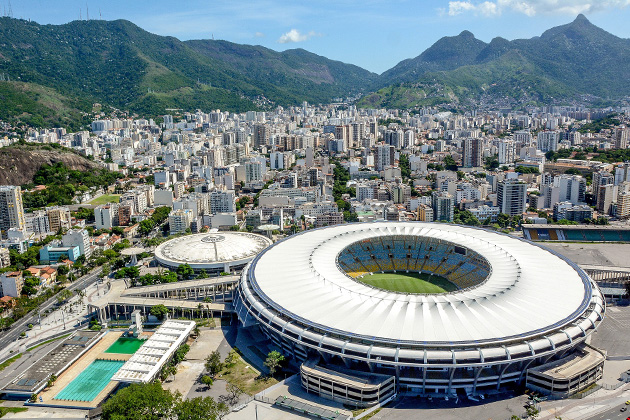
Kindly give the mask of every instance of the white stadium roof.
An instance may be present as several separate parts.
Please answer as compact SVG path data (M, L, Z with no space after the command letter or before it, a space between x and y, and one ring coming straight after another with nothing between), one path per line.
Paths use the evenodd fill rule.
M489 231L447 224L412 222L377 222L340 225L306 232L277 243L260 254L250 266L248 276L254 291L266 302L252 302L258 311L266 311L265 304L285 315L317 329L347 336L359 336L378 341L426 344L488 343L542 336L576 321L593 301L601 305L599 293L585 274L568 260L538 245L510 236ZM444 294L429 295L396 293L370 287L351 278L340 269L336 262L337 255L352 243L371 238L391 235L411 235L444 240L475 251L488 261L492 269L486 281L475 287Z
M258 254L262 250L272 243L269 239L261 235L243 232L216 232L212 233L202 233L175 238L161 244L155 249L155 257L161 264L173 267L182 264L188 264L195 269L210 268L223 268L226 264L231 265L245 264Z

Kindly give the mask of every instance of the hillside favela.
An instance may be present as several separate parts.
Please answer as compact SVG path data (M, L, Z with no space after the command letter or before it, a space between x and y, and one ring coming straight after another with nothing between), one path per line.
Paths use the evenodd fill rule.
M630 0L398 0L289 2L282 0L204 1L0 0L0 417L4 419L201 420L360 420L630 420Z

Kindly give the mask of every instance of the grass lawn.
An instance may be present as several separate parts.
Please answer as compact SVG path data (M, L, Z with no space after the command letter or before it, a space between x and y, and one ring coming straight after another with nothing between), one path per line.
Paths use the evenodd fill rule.
M261 373L250 364L245 361L239 353L239 356L235 363L229 366L224 367L220 374L220 378L239 387L242 391L251 396L279 382L277 379L266 376L261 376Z
M28 410L28 408L24 407L0 407L0 417L4 417L6 414L11 413L17 413L24 412Z
M444 278L439 276L413 272L407 273L402 272L396 273L386 272L388 273L374 273L355 280L365 283L374 287L394 292L407 293L432 294L450 292L458 289L456 286Z
M18 354L8 359L0 365L0 371L4 370L6 368L10 365L17 360L23 356L21 355L23 354L19 353Z
M118 203L119 201L120 195L118 194L104 194L88 202L88 204L96 205L100 205L110 203Z
M49 340L47 340L32 347L26 349L27 352L29 352L37 348L50 343L67 337L72 334L69 333Z

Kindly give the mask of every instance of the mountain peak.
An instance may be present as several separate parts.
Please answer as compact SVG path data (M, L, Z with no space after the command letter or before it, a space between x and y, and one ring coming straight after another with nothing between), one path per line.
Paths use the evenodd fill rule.
M573 22L574 23L590 23L590 22L586 17L585 15L580 13Z
M463 30L458 36L460 37L467 38L475 38L474 34L471 32L467 30Z

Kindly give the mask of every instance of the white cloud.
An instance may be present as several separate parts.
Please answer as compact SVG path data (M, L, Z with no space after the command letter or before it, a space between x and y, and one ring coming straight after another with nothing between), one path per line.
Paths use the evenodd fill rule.
M261 32L256 32L255 35L255 37L260 38L266 37L265 36L265 34Z
M321 35L313 31L306 33L302 33L296 29L292 29L287 32L280 37L277 42L282 44L287 43L303 42L315 36L319 36Z
M467 1L451 1L449 3L448 14L452 16L458 15L464 12L469 11L474 11L477 7L471 3Z
M455 16L464 13L471 13L482 16L497 16L510 11L524 14L528 16L533 16L541 14L559 14L576 15L580 13L586 13L612 9L621 9L630 6L630 0L495 0L479 2L479 1L464 0L462 1L449 1L448 8L448 15Z

